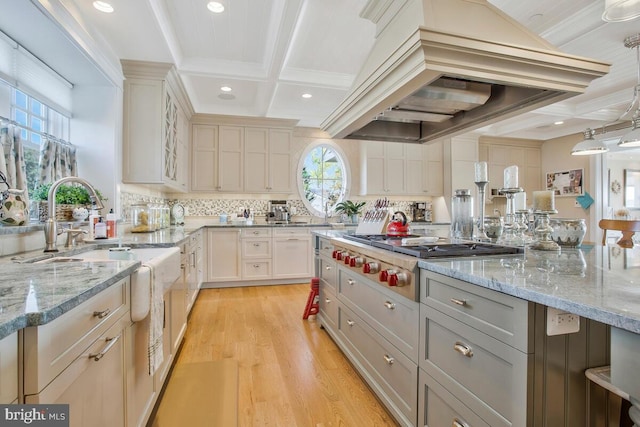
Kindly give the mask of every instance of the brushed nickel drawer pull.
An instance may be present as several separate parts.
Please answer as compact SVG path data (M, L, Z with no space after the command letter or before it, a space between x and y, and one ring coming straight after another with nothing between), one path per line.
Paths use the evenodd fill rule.
M387 309L394 310L396 306L395 303L393 303L389 301L385 301L384 304L384 305Z
M255 247L259 247L262 246L258 243L254 243L253 246Z
M97 318L101 319L109 315L110 313L110 309L108 308L102 311L94 311L93 314L94 317L99 317Z
M455 298L451 298L450 301L455 304L462 306L467 306L467 304L466 300L457 299Z
M328 304L332 302L332 300L328 298L325 298L325 302Z
M390 356L385 354L383 357L386 363L390 365L392 365L395 361L395 359L394 358Z
M347 324L350 326L354 326L355 324L355 322L351 320L347 320Z
M348 279L348 283L349 285L353 285L355 284L355 280L351 279Z
M461 342L457 341L454 346L454 350L458 352L464 356L471 358L473 356L473 352L471 348L467 345Z
M259 268L261 266L258 264L253 264L254 269L255 268Z
M469 425L467 423L463 422L456 418L454 418L452 423L452 427L469 427Z
M330 266L326 266L325 268L326 270L330 270L333 268Z
M112 338L106 338L105 342L109 343L103 348L103 350L98 353L93 354L89 354L89 358L92 359L97 362L99 361L107 354L120 338L120 335L117 336Z

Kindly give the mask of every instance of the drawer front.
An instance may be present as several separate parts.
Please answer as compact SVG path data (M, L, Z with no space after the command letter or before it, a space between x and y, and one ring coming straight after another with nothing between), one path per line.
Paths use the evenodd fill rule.
M335 291L336 290L337 276L337 272L336 263L330 258L326 258L322 256L318 258L318 276L321 282L330 287Z
M273 237L310 237L310 229L303 227L292 227L288 228L277 228L273 229Z
M442 384L446 382L452 383L460 390L452 390L453 394L468 405L473 411L479 414L483 403L502 417L516 425L526 425L527 387L533 385L528 379L528 371L533 362L533 356L519 351L461 322L435 310L426 307L423 319L424 340L421 345L420 367Z
M319 254L328 258L332 258L332 253L335 248L334 246L329 239L321 238L319 238L318 251Z
M384 402L390 402L411 425L415 425L417 418L417 365L387 341L363 320L344 305L340 305L338 319L339 336L343 337L352 354L357 358L356 366L360 365L366 370L368 375L364 375L365 379L372 378L377 383L371 387Z
M249 227L245 228L241 228L241 238L249 238L268 237L272 237L272 230L269 228L254 228Z
M328 326L334 331L337 330L338 318L338 301L335 294L334 288L326 286L325 284L321 282L319 288L319 309L323 320L327 322Z
M25 374L24 378L25 386L25 394L34 394L38 392L73 361L87 346L106 330L121 316L129 310L128 299L129 277L117 283L56 319L46 325L24 328L25 365Z
M271 278L272 274L271 269L271 260L255 260L243 262L242 277L245 279L254 280L267 279Z
M417 363L419 335L419 303L409 300L390 291L362 276L356 274L349 270L338 267L339 282L338 295L341 301L372 325L382 335L412 360Z
M249 240L242 240L242 254L243 258L271 258L271 250L272 248L271 239L251 239Z
M505 343L525 352L533 352L534 348L533 337L533 318L534 304L521 299L465 282L423 270L420 270L420 288L421 302L463 322Z
M420 368L419 372L418 415L418 425L423 426L435 427L440 426L465 427L491 427L484 421L424 371Z

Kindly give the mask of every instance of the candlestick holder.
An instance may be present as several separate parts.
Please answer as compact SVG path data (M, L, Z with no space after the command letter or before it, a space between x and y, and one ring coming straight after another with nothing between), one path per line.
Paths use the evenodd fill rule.
M529 214L528 210L516 210L515 214L514 227L514 233L516 245L521 246L526 246L532 242L532 237L525 232L528 230L528 214Z
M543 211L539 210L534 211L535 222L537 225L534 231L535 241L531 247L532 249L550 251L559 251L560 247L550 236L554 229L550 226L549 219L549 215L558 213L556 209L552 210Z
M516 223L515 206L514 195L524 191L523 188L517 187L513 188L503 188L499 189L499 193L505 194L507 200L505 220L502 236L498 239L498 243L513 245L521 245L515 233L519 228Z
M489 237L486 235L485 226L485 191L488 181L479 181L475 183L478 189L479 197L479 221L477 225L477 233L475 239L479 241L490 241Z

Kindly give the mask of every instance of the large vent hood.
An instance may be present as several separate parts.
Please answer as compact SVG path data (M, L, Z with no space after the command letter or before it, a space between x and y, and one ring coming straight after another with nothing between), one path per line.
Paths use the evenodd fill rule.
M485 0L369 0L361 16L377 24L376 42L348 96L323 123L322 128L335 138L346 138L424 143L470 131L489 124L560 101L584 92L591 81L608 73L609 64L595 60L564 54L537 35L532 33Z

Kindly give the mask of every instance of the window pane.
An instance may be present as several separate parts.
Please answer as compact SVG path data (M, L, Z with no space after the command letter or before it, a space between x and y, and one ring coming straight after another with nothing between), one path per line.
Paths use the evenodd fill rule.
M15 104L16 106L24 109L25 111L27 108L28 103L28 99L27 95L22 92L18 90L15 90Z
M343 200L345 184L344 182L345 168L343 161L338 153L331 147L327 145L319 145L310 150L304 158L301 175L304 200L309 202L307 206L312 212L323 216L326 210L330 215L334 210L335 205Z
M21 125L28 127L28 122L27 113L24 111L16 109L15 112L15 121Z
M42 140L42 136L36 133L32 132L30 133L31 137L30 140L35 143L36 143L39 145L41 144Z
M44 115L44 111L43 104L36 100L32 98L31 101L31 107L30 111L34 114L38 116L43 117Z
M31 119L31 128L36 131L42 132L43 131L42 126L43 123L41 119L32 116Z

